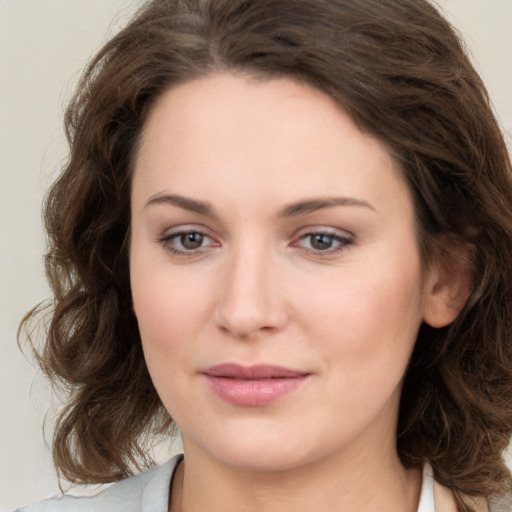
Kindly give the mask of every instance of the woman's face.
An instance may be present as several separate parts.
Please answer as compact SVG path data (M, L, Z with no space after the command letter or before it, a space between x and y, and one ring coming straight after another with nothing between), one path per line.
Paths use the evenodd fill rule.
M133 299L148 367L161 400L181 430L186 450L239 468L286 469L331 456L362 457L393 446L402 378L429 300L429 277L424 275L416 242L413 203L396 163L378 141L358 130L347 114L323 93L287 79L256 81L239 76L217 75L176 87L163 96L148 118L133 177L130 263Z

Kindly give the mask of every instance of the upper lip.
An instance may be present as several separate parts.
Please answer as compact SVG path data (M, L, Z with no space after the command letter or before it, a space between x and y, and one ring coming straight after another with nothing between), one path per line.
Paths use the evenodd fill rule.
M263 364L259 365L245 366L232 363L224 363L209 368L201 372L209 376L216 377L239 379L256 380L279 378L297 378L306 376L311 373L274 365L267 365Z

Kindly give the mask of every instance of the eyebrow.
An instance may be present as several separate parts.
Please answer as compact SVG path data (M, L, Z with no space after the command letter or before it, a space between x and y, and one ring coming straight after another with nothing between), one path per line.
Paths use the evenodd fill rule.
M351 206L364 207L369 209L375 211L374 207L369 203L363 200L349 197L328 197L324 198L318 198L291 203L283 208L278 215L283 218L292 217L315 212L322 209L338 206Z
M325 198L316 198L299 201L284 206L278 213L278 217L285 218L293 217L315 212L322 209L338 206L351 206L364 207L369 209L375 211L374 207L369 203L363 200L349 197L327 197ZM152 205L163 204L168 204L202 215L214 218L218 217L212 206L209 202L194 199L175 194L157 194L149 199L145 205L146 208Z
M149 198L145 205L146 208L152 205L163 204L168 204L202 215L213 217L217 217L210 203L189 198L175 194L158 194Z

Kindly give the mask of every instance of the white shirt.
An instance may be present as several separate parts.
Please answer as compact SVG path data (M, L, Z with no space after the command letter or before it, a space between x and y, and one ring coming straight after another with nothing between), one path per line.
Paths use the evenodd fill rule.
M419 504L417 512L436 512L434 494L434 486L433 473L431 467L425 464L423 472L423 478Z
M62 496L44 500L25 507L19 508L12 512L167 512L168 508L169 491L171 480L174 472L183 455L177 455L162 466L116 483L95 496L89 497ZM451 492L434 481L431 467L426 465L423 472L423 478L419 506L416 512L458 512ZM510 503L493 508L493 512L512 512L512 508ZM486 511L486 507L477 510Z

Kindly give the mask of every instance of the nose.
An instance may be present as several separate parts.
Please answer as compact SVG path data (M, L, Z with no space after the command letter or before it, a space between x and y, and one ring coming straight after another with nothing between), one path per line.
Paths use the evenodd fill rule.
M242 339L251 338L259 334L276 332L282 329L288 322L288 309L281 284L280 273L276 263L271 256L261 251L257 254L253 251L240 251L225 262L226 266L225 270L220 277L221 281L215 312L215 321L219 328L237 338Z

